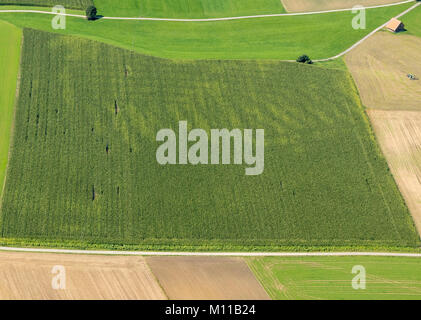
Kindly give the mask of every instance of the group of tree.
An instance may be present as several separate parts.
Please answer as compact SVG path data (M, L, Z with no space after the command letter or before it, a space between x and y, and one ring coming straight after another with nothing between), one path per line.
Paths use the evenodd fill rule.
M299 56L296 61L299 63L312 64L313 62L310 58L309 56L304 54L304 55Z
M97 18L97 9L96 7L91 5L92 6L89 6L86 10L86 15L87 19L93 21L91 20L96 20Z

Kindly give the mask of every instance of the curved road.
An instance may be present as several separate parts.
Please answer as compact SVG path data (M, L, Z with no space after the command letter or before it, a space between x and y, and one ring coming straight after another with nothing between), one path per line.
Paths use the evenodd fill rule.
M161 21L184 22L200 22L225 21L242 19L261 18L270 17L293 16L311 15L335 12L351 11L355 9L352 8L348 9L340 9L323 11L299 13L270 14L266 15L258 15L234 17L199 19L183 19L161 18L133 17L103 17L100 19L113 20L128 20ZM361 44L380 30L386 26L387 22L371 32L349 48L335 56L327 58L314 60L314 62L323 62L338 59ZM35 13L42 14L57 15L57 13L47 11L31 10L0 10L0 13ZM414 0L407 0L401 2L389 4L367 7L364 8L368 9L387 7L400 5L402 4L414 2ZM420 5L421 5L421 2L417 2L411 7L395 17L397 19L411 11ZM86 19L86 16L74 14L62 14L66 16L81 18ZM289 62L296 62L293 60L282 60Z

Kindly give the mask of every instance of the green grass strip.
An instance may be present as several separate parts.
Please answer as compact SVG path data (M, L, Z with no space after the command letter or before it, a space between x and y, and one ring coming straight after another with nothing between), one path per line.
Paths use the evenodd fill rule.
M299 300L306 299L317 300L321 299L326 300L353 300L357 299L368 300L389 300L394 299L421 300L421 259L409 257L373 257L361 256L359 257L282 257L246 258L248 264L272 299L279 300ZM357 276L362 277L360 268L356 273L352 273L354 266L363 266L365 273L365 289L353 289L352 280Z
M9 148L14 109L18 73L21 48L22 30L10 24L0 21L0 71L1 69L0 78L0 157L0 196L1 196L5 179L8 160Z

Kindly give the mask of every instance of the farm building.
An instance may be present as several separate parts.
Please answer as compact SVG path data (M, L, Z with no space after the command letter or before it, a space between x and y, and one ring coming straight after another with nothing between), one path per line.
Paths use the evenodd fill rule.
M390 20L386 26L386 30L387 29L391 31L396 33L405 30L404 25L401 21L395 18L394 18Z

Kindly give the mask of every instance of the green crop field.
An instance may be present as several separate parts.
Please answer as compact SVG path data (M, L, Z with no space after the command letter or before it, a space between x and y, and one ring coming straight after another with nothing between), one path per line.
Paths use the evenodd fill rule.
M310 257L296 258L266 257L264 258L247 258L248 264L271 297L278 300L291 299L332 299L337 300L348 299L387 299L412 299L421 300L421 260L416 258L394 257ZM352 286L352 280L358 273L352 274L353 267L358 265L364 267L366 272L366 289L355 290Z
M3 237L62 241L73 240L110 244L160 244L179 247L201 245L213 247L303 246L418 246L419 242L412 220L376 144L350 75L346 72L284 62L256 61L210 61L168 60L145 56L97 42L26 29L24 35L21 88L16 118L14 141L2 207L1 226ZM179 120L187 120L189 128L218 129L265 129L265 169L261 176L246 176L242 165L205 166L182 165L160 166L156 160L156 134L162 128L178 128Z
M408 33L421 37L421 7L420 7L415 10L411 11L411 12L404 16L403 20Z
M150 55L169 58L212 59L295 59L304 52L315 59L333 56L348 48L371 31L410 6L411 3L397 6L367 10L367 30L353 30L351 22L354 16L351 12L341 12L303 16L294 16L211 22L192 22L140 21L117 21L100 19L94 22L89 22L83 19L67 17L66 30L52 30L51 25L51 16L28 13L22 14L0 13L0 18L10 22L20 27L26 27L64 34L81 36Z
M146 0L142 1L134 0L119 1L111 0L94 0L95 4L100 12L105 16L137 16L152 17L175 18L206 18L264 14L285 13L280 0Z
M2 193L8 159L12 123L16 92L16 88L18 73L20 56L22 31L14 26L0 21L0 68L1 72L0 81L0 111L1 115L0 120L0 198Z
M56 5L62 5L66 7L67 8L80 9L84 9L93 4L92 0L0 0L0 5L12 5L39 6L43 6L52 7Z

